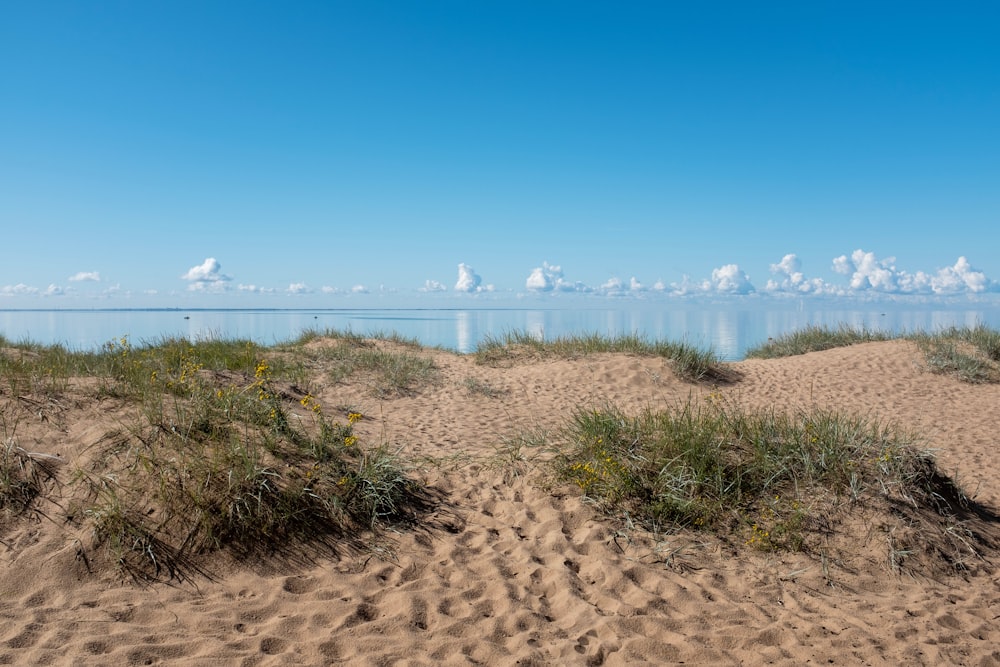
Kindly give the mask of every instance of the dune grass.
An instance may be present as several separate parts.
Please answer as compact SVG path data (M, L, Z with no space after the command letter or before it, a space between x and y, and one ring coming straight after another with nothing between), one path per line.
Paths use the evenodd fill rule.
M362 414L328 409L292 381L301 377L301 363L293 357L244 341L166 339L136 346L123 337L94 352L71 353L59 347L10 346L0 361L0 370L13 396L77 380L101 399L112 398L130 417L94 445L87 464L70 474L66 521L90 530L93 542L87 562L104 558L138 579L182 578L197 570L198 556L223 549L238 556L305 546L358 544L362 536L410 515L421 494L397 453L380 444L368 446L353 431ZM23 510L39 496L54 477L51 458L25 452L15 445L16 420L3 413L0 458L0 506Z
M902 339L913 341L921 349L928 369L936 373L950 375L969 383L1000 382L1000 332L980 324L972 327L948 327L932 333L922 332L894 335L880 331L842 325L838 327L812 326L771 339L767 343L748 349L746 358L779 358L866 342Z
M1000 332L981 325L963 328L951 327L932 334L916 334L910 337L922 350L928 367L934 372L958 377L962 381L975 384L1000 382Z
M732 373L711 350L702 350L685 342L651 341L641 336L633 334L616 336L607 336L595 333L560 337L548 340L530 334L524 331L510 331L498 336L488 336L476 347L475 358L477 363L493 366L513 362L520 358L573 358L602 353L622 353L643 356L663 357L669 360L677 376L688 381L728 381L732 379Z
M920 448L914 437L895 427L865 418L821 410L788 414L767 410L746 410L713 394L705 403L692 401L664 411L647 410L631 416L615 406L577 411L565 428L552 463L558 479L573 483L606 514L636 522L656 532L684 529L707 531L757 549L820 552L831 529L831 518L849 508L881 508L885 516L904 516L903 524L918 529L891 542L894 563L911 550L934 550L955 570L972 568L985 549L962 521L974 505L956 483L938 470L931 455Z
M861 343L890 340L896 337L889 333L864 327L853 327L843 324L837 327L813 325L770 339L765 343L748 349L745 356L749 358L758 358L765 359L786 357Z
M309 330L283 349L294 351L297 357L305 356L307 360L320 363L326 368L326 376L331 382L339 383L360 377L367 382L373 395L382 398L414 394L424 387L436 384L439 380L439 370L432 360L419 354L422 348L416 340L393 334L374 333L365 338L350 331L342 332L328 329L324 331ZM328 344L312 348L307 348L309 342L322 339Z

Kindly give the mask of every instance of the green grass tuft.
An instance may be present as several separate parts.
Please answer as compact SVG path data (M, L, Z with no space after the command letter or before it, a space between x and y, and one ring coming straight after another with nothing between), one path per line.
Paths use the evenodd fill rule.
M817 550L838 508L876 505L915 508L940 518L943 525L958 526L971 504L957 485L938 471L931 456L917 447L913 437L897 429L869 419L822 410L789 414L766 410L745 410L713 394L706 403L689 402L670 410L627 414L616 407L577 411L565 429L559 451L553 462L558 478L573 483L607 515L623 517L657 531L685 528L711 532L761 550ZM928 531L930 544L960 562L968 541L948 538L961 532Z
M934 334L916 334L910 337L922 350L928 367L932 372L954 376L965 382L974 384L1000 382L1000 332L981 325L970 328L961 328L953 327L942 330Z
M883 331L841 325L835 328L812 325L799 330L770 339L764 344L747 349L746 358L759 358L763 359L778 358L803 354L861 343L891 340L895 336Z
M572 358L603 353L621 353L642 356L662 357L671 361L675 374L682 379L690 381L730 381L734 375L712 351L701 350L689 344L664 341L651 342L643 337L634 334L611 337L595 333L544 340L523 331L511 331L497 337L489 335L479 344L475 353L476 363L494 366L513 362L523 358Z

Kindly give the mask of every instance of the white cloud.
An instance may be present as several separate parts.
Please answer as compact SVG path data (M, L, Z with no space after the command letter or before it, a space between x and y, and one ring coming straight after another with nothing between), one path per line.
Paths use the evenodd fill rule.
M253 284L240 284L236 287L238 291L256 294L272 294L278 291L274 288L261 287Z
M710 282L707 286L709 290L722 293L739 294L748 294L754 292L755 288L750 281L749 276L736 264L728 264L713 270Z
M671 293L680 296L695 294L749 294L756 291L748 275L736 264L728 264L713 270L710 278L699 281L692 280L689 276L685 275L680 283L670 283Z
M425 292L438 292L447 291L447 287L439 281L429 279L425 281L424 287L418 288L418 291Z
M5 286L0 289L0 295L7 296L35 295L39 293L39 289L19 282L19 284L11 286Z
M681 296L704 291L707 285L707 281L700 283L693 281L688 275L684 275L680 283L670 283L671 292L675 295Z
M795 254L786 254L780 262L770 265L770 272L776 276L766 283L765 290L771 292L813 293L817 294L834 292L836 288L826 284L821 278L807 279L802 271L802 263ZM834 261L835 267L838 263L839 259Z
M610 278L597 289L598 292L606 296L622 296L647 291L647 289L635 276L631 277L627 283L616 276Z
M624 291L624 283L617 277L611 277L598 288L605 293L618 293Z
M64 294L64 289L54 284L50 284L47 289L43 292L43 296L58 296Z
M311 291L305 283L293 283L289 285L287 291L291 294L299 294L310 293Z
M964 256L960 256L954 266L940 269L935 277L930 278L930 285L933 292L937 294L945 294L958 292L966 290L976 293L988 290L992 282L986 277L985 273L975 270Z
M456 291L469 292L479 291L482 280L476 273L472 267L464 263L458 264L458 278L454 288Z
M205 261L200 265L190 268L181 278L190 282L189 290L196 291L204 291L210 289L221 289L225 288L225 284L232 279L221 272L221 264L214 258L210 257L205 259Z
M488 292L492 292L494 288L493 284L483 285L481 277L477 274L472 267L461 262L458 266L458 277L454 290L469 293Z
M526 281L526 288L531 291L540 292L558 291L575 292L589 292L593 290L580 282L571 282L564 279L561 267L557 265L552 265L544 261L542 266L532 270Z
M898 290L900 276L894 265L895 258L891 257L884 260L878 260L874 253L856 249L849 258L843 255L834 259L832 268L838 273L850 276L849 287L854 290L873 289L878 291L893 292Z
M889 293L912 294L937 294L942 295L968 292L977 293L993 289L997 286L984 273L973 268L964 256L958 258L955 265L939 269L934 275L919 271L912 273L896 268L894 256L880 260L873 253L857 249L849 257L843 255L834 259L832 268L838 273L850 276L849 289L855 291L864 291L868 290Z
M336 294L342 291L335 287L329 286L323 286L320 291L325 294Z
M803 273L801 271L801 262L795 254L786 254L779 263L770 265L770 272L782 278L778 284L783 288L788 289L794 289L799 287L805 282ZM768 281L769 289L773 281Z
M898 268L894 257L880 259L872 252L856 249L850 256L842 255L833 259L832 268L836 273L848 276L848 286L843 286L825 282L821 278L806 279L801 270L801 263L794 254L785 255L781 262L771 265L771 272L776 276L767 283L767 291L836 295L842 296L867 292L877 292L891 294L927 294L950 295L962 293L978 293L994 289L999 285L987 278L984 273L973 268L965 257L959 257L955 265L937 270L937 274L928 274L923 271L909 272Z
M85 281L96 282L100 282L101 278L99 272L95 271L89 272L80 271L67 279L71 282L81 282Z
M368 294L369 290L366 286L359 284L355 285L351 288L351 292L357 294Z

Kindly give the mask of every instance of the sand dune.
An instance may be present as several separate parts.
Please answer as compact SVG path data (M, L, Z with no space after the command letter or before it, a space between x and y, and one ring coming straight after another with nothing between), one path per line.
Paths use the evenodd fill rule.
M394 443L414 467L413 474L444 500L420 526L384 534L372 548L323 557L246 563L218 557L203 564L206 576L145 586L121 580L113 571L87 571L84 535L67 525L55 505L42 506L43 514L7 520L0 538L0 664L101 665L181 664L185 665L472 664L507 665L687 664L1000 665L1000 581L990 566L966 577L893 572L886 561L884 544L859 542L856 559L830 564L805 554L764 552L723 543L695 533L651 535L603 521L575 489L546 483L541 453L503 444L513 433L557 430L575 407L613 403L627 410L674 405L714 389L677 380L664 360L616 355L512 363L502 368L477 366L472 358L426 350L441 370L441 381L407 396L377 399L362 380L349 385L317 382L316 398L324 405L351 405L369 417L356 426L363 440ZM946 470L983 504L1000 508L1000 485L995 457L1000 429L1000 385L969 385L925 370L912 343L898 341L860 345L778 360L750 360L734 364L742 379L717 390L747 405L838 408L898 422L921 433ZM21 448L62 456L69 471L115 423L114 411L78 390L53 398L13 397L6 390L0 397L6 415L17 415L16 437ZM493 389L492 395L468 391L469 377Z

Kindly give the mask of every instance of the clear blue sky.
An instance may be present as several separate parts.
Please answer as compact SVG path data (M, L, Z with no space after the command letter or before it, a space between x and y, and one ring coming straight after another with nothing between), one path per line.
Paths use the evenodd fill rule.
M993 2L467 2L217 2L205 1L65 2L0 0L0 308L100 306L340 306L392 296L398 302L533 295L542 298L579 290L600 298L729 292L820 294L992 294L1000 288L1000 8Z

